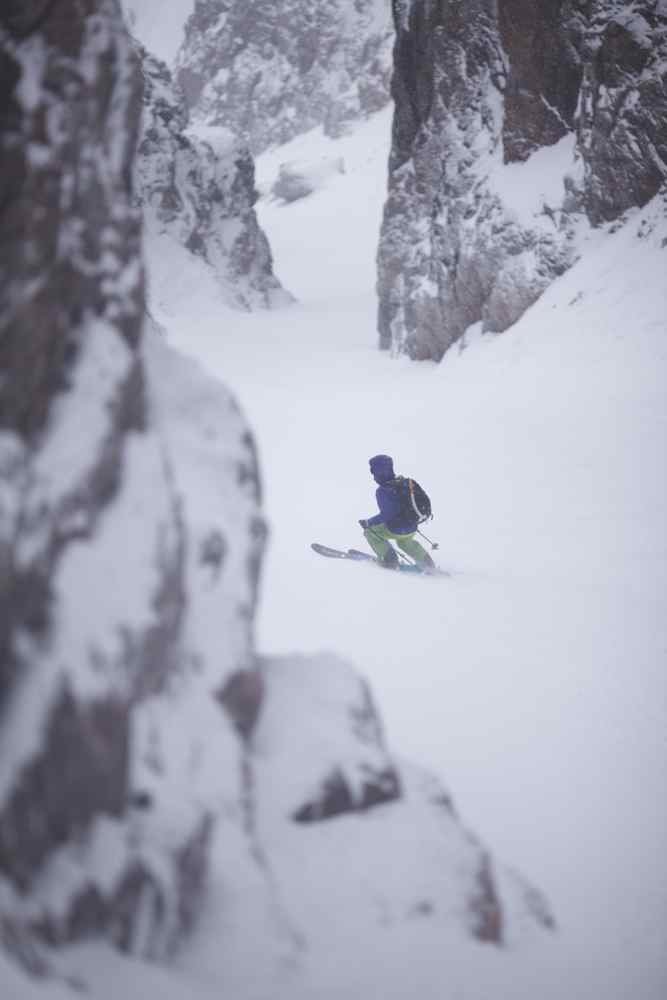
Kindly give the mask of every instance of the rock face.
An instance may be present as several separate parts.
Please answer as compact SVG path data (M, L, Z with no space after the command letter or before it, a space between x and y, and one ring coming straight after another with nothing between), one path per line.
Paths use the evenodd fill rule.
M224 125L247 140L253 153L273 144L280 144L313 127L323 125L328 135L340 135L351 121L384 107L388 103L393 35L389 5L383 0L313 0L309 3L293 0L278 5L267 0L196 0L194 12L187 24L185 41L177 59L177 78L196 117L211 124Z
M272 259L268 241L259 226L253 206L257 197L254 184L254 164L248 149L225 129L209 129L204 139L187 134L188 114L182 95L173 82L167 66L142 49L140 53L144 88L142 130L137 159L137 187L144 209L149 232L170 235L212 266L228 302L240 308L266 307L291 301L272 273Z
M664 126L667 115L667 3L663 0L641 0L637 3L595 1L591 6L584 48L585 58L579 113L575 120L578 144L585 170L583 189L586 211L594 224L612 220L629 208L646 204L664 185L667 179L667 131Z
M438 359L472 324L481 323L484 330L502 331L515 322L551 281L576 259L576 233L583 220L595 224L615 218L629 207L645 204L660 188L667 175L667 137L661 124L667 111L664 85L667 8L664 3L528 2L524 0L474 0L464 8L453 0L438 4L432 0L399 1L395 6L397 36L393 93L396 103L387 200L379 250L379 346L418 359Z
M2 120L3 185L0 434L2 493L0 532L0 904L1 939L35 971L41 967L31 939L58 943L103 933L119 947L153 957L169 953L194 921L206 872L207 851L221 783L210 783L209 767L227 775L239 752L236 734L214 696L215 686L249 661L259 559L264 535L252 438L235 405L221 387L170 353L153 331L143 338L143 274L139 248L140 220L131 185L143 85L135 55L114 0L82 0L64 12L55 5L27 3L2 15L2 73L9 85ZM224 643L197 626L214 604ZM218 468L217 487L209 485L206 461Z
M504 115L502 139L505 162L524 161L538 148L554 144L571 130L578 99L582 76L581 50L586 29L586 18L582 11L586 5L568 0L558 0L552 3L531 3L526 0L507 0L499 5L497 26L503 51L506 57L504 80Z

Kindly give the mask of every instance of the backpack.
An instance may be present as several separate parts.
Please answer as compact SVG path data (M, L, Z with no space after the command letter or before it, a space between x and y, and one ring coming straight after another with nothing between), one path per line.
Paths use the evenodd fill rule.
M413 479L398 476L397 480L402 507L402 513L418 519L418 523L422 523L433 516L430 498L421 486Z

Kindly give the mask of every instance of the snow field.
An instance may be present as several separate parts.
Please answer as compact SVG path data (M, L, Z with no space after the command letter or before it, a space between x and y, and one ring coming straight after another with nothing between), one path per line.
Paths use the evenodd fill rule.
M281 161L341 155L347 169L318 192L288 206L263 198L259 214L272 244L278 276L300 302L288 310L248 315L225 310L203 268L164 244L153 254L152 308L179 345L236 391L257 435L272 537L263 579L258 637L266 654L331 650L351 659L369 679L393 749L443 776L463 817L501 859L517 867L547 893L559 922L558 944L548 956L518 955L509 975L519 998L525 978L550 985L553 997L662 998L667 987L667 876L664 863L667 775L664 595L667 591L666 466L665 217L659 202L633 214L619 230L582 237L582 259L505 335L483 335L475 329L438 365L389 359L375 345L374 257L383 198L389 119L383 113L337 143L314 132L260 158L257 181L265 192ZM440 541L439 562L455 574L450 580L384 576L374 567L323 560L309 550L311 540L342 547L363 543L356 520L375 511L367 458L380 451L394 455L397 471L417 477L431 495L437 517L426 532ZM169 290L175 276L187 293L179 298Z

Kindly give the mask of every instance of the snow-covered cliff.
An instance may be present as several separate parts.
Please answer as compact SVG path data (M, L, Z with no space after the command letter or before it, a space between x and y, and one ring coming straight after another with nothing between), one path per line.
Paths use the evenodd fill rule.
M207 848L221 790L239 752L235 731L213 695L250 663L252 622L263 533L253 439L234 402L220 385L172 354L153 330L143 335L143 272L139 246L140 224L131 182L141 103L141 76L115 0L86 0L67 13L35 3L2 18L3 63L13 87L2 130L3 171L1 394L2 521L1 525L0 822L0 911L3 942L35 970L43 966L30 943L34 937L53 944L101 933L121 948L159 957L170 953L194 920L205 879Z
M254 184L254 163L249 152L231 132L221 128L211 128L198 135L188 133L188 113L182 96L165 64L141 48L141 67L144 85L142 127L137 159L137 190L143 206L147 231L156 238L175 239L212 266L226 301L241 308L263 307L287 303L290 299L273 274L271 253L267 239L259 226L253 206L257 196Z
M379 327L381 347L416 358L440 358L471 324L481 321L485 330L502 331L518 319L550 283L577 258L579 232L588 225L613 220L630 206L643 205L658 192L667 175L667 137L664 129L667 8L662 0L640 2L532 3L525 0L474 0L464 6L452 0L398 0L395 6L397 37L393 91L396 104L387 200L379 250Z
M197 0L185 31L185 39L177 58L177 76L196 119L225 126L248 141L253 153L282 142L321 124L328 135L340 134L350 122L383 107L388 103L393 33L388 0L312 0L308 3L294 0L277 5L267 0Z

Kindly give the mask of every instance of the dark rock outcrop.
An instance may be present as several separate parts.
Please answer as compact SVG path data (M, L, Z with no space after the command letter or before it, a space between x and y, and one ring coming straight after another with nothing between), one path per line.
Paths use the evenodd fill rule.
M29 892L35 878L53 850L88 828L96 816L101 814L118 818L125 813L129 771L129 715L127 699L115 700L113 696L91 703L79 703L66 687L50 707L42 749L27 763L4 804L0 818L0 872L23 892Z
M579 113L576 120L578 146L585 168L583 188L585 208L594 225L613 220L629 208L646 204L667 183L667 5L661 0L645 0L629 3L594 0L591 7L584 48L585 56Z
M382 771L375 771L368 774L366 779L362 780L360 789L354 793L341 770L334 770L323 782L317 796L311 801L298 808L292 816L295 821L301 823L311 823L353 812L363 812L372 807L398 799L400 795L400 782L396 772L392 767Z
M437 359L474 323L499 333L517 320L551 282L576 259L577 214L585 212L593 225L614 218L631 206L644 204L657 193L666 178L665 93L667 11L661 3L531 2L524 0L474 0L463 5L454 0L395 3L397 37L392 88L396 104L387 198L379 251L379 346L418 359Z
M197 0L177 62L177 78L196 117L211 124L224 125L248 141L255 154L271 144L279 144L320 124L330 136L341 134L351 122L384 107L389 101L392 31L389 5L382 0L357 0L353 5L345 0L289 0L278 5L267 0Z
M586 23L581 4L573 0L553 0L549 2L530 0L503 0L498 6L498 28L502 47L507 59L504 92L504 115L502 135L505 162L526 160L536 149L554 144L571 130L578 101L583 69L581 55Z
M503 943L503 929L504 917L502 905L494 879L491 861L488 855L483 853L480 859L475 884L475 890L469 899L469 910L471 918L473 935L480 941L498 945Z
M218 695L219 700L229 715L241 737L246 740L250 738L259 717L264 697L264 676L259 670L240 670L231 675Z

